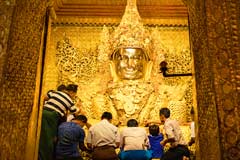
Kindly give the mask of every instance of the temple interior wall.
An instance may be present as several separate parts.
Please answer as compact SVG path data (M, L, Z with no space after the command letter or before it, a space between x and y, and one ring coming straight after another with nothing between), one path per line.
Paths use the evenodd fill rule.
M103 41L108 37L106 35L111 34L116 27L114 26L107 26L103 27L103 25L96 26L90 24L86 25L68 26L52 24L50 33L50 38L47 45L47 50L44 63L44 72L42 94L46 94L48 90L56 89L58 85L73 83L78 84L79 88L77 95L82 104L82 108L92 124L93 124L100 120L101 114L105 111L112 111L107 108L110 102L106 98L108 86L108 83L112 81L109 63L110 63L106 54L107 50L106 47L108 43ZM193 106L193 100L194 96L193 91L193 77L176 77L164 78L160 72L159 67L160 62L164 60L164 61L168 62L169 73L192 73L192 56L190 52L189 39L189 33L188 26L172 26L155 26L154 27L146 26L146 29L150 31L151 35L154 40L154 52L153 65L150 80L154 87L155 97L150 99L144 99L141 101L151 101L144 105L144 107L151 107L154 109L150 112L150 118L147 112L144 116L148 117L152 120L159 120L159 109L162 107L167 107L171 109L171 118L179 120L184 131L184 135L187 141L190 139L190 129L188 124L191 120L190 111ZM108 59L103 62L104 57ZM195 151L194 147L191 148Z
M34 107L34 103L35 87L36 83L40 83L36 79L37 71L37 67L41 45L45 13L47 5L46 4L46 0L34 1L36 0L20 0L22 1L14 0L4 0L0 2L0 111L1 115L0 120L0 139L1 143L0 148L0 159L7 159L11 160L16 159L24 159L28 138L30 118ZM36 134L31 139L31 148L35 148L34 142L35 144ZM31 121L30 125L38 122L36 121ZM37 115L37 112L33 113ZM34 133L36 133L35 129Z
M232 160L239 159L239 105L239 75L240 71L239 58L239 17L240 13L238 0L226 1L214 1L184 0L187 4L189 9L190 25L190 33L191 37L190 41L194 58L197 98L197 118L198 122L196 127L197 133L198 159L205 160L227 159ZM0 122L0 137L1 143L0 150L0 157L3 159L24 159L23 153L29 156L33 151L25 151L26 147L29 129L28 125L33 123L30 118L33 110L41 105L34 105L34 99L35 93L38 89L34 86L42 79L37 77L37 72L38 58L41 51L41 43L44 19L46 12L46 1L5 0L0 2L0 29L1 33L0 46L0 109L1 113ZM54 67L55 59L53 54L46 54L45 63L44 77L43 93L46 93L48 89L54 89L60 83L56 68ZM32 148L36 147L37 134L33 134L33 138L28 140ZM46 62L52 58L52 64ZM86 86L79 91L83 91L88 87ZM57 27L52 26L54 32ZM61 41L62 35L58 35ZM33 113L39 114L38 110Z

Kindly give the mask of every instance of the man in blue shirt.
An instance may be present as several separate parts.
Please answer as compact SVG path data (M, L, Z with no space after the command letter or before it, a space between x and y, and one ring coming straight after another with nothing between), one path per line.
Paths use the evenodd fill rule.
M86 125L88 127L92 126L88 123L87 124L87 120L86 116L82 115L78 115L70 122L65 122L60 125L58 129L58 141L56 147L56 159L59 160L83 160L80 154L79 149L79 147L82 151L86 151L89 150L85 147L84 143L85 133L82 127L83 127Z

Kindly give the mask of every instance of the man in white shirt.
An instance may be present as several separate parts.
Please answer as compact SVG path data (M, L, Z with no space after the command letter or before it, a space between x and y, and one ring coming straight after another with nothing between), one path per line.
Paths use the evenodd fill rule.
M128 119L127 125L128 127L123 129L120 135L120 146L121 152L120 150L119 156L120 160L150 160L151 158L151 154L149 150L147 150L149 147L149 141L148 136L145 129L140 127L138 127L138 122L134 119L130 119L129 121Z
M93 160L118 160L118 157L115 151L115 148L119 147L120 141L120 136L118 130L118 128L112 124L111 125L112 115L110 112L104 112L102 115L101 119L103 119L100 122L90 127L87 137L87 146L93 150L92 156Z
M161 108L160 111L160 119L164 124L164 128L167 138L159 143L164 146L168 143L170 143L170 147L168 151L166 151L161 159L162 160L183 160L183 158L185 158L189 159L190 157L190 153L187 147L187 144L184 139L183 136L182 132L178 123L176 120L173 120L169 118L170 116L170 110L167 108Z

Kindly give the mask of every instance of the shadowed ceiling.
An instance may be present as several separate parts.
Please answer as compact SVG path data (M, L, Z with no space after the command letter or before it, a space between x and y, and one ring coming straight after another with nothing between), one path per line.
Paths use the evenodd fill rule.
M117 18L122 16L127 2L127 0L55 0L55 4L54 6L57 16L68 16L70 17L75 16L84 18L93 17L108 17ZM187 18L188 15L186 6L183 4L182 0L137 0L137 4L140 16L143 18Z

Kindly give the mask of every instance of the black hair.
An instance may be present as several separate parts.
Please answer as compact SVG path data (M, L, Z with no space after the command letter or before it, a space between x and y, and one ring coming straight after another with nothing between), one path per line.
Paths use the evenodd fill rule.
M129 119L131 120L128 120L127 125L129 127L138 127L138 123L137 120L133 119Z
M155 125L150 125L149 128L149 133L153 136L158 136L159 134L159 130L160 132L159 126L154 124Z
M79 115L74 118L72 119L75 120L79 120L83 122L83 123L87 123L87 117L84 115Z
M164 115L165 118L169 118L170 116L170 110L167 108L161 108L159 113L160 115Z
M59 91L61 91L66 90L66 86L63 84L62 84L58 86L57 89Z
M101 119L105 119L110 120L112 119L112 114L109 112L104 112L101 117Z
M78 85L74 84L69 84L66 88L67 91L71 91L76 93L78 88Z

